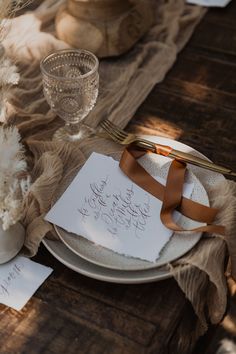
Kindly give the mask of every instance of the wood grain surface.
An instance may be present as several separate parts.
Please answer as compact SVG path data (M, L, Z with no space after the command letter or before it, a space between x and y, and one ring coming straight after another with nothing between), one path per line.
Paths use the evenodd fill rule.
M215 354L222 338L227 337L231 340L235 339L235 285L231 282L232 296L227 315L222 324L209 329L208 333L197 343L191 341L191 334L195 329L196 318L191 306L173 279L142 285L125 285L111 284L90 279L71 271L57 261L42 245L34 260L52 267L55 271L39 289L21 312L17 312L0 304L0 354L16 353L37 354L41 353L126 354L192 354ZM141 131L148 134L157 134L177 139L197 149L217 163L226 165L236 170L236 46L236 1L232 2L226 9L211 9L199 25L187 46L180 54L174 66L168 74L164 82L156 86L135 115L128 127L130 131ZM183 348L184 341L188 343L188 347Z

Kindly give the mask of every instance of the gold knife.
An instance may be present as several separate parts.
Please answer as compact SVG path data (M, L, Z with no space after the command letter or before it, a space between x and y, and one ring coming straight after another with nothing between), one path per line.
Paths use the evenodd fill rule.
M233 172L232 169L227 168L216 164L201 158L194 155L190 154L171 148L168 146L163 145L159 144L140 138L140 140L137 139L135 143L138 146L143 149L146 149L152 151L153 153L157 153L161 155L170 157L180 161L188 163L210 170L220 173L225 174L236 177L236 172Z
M201 158L191 154L180 151L164 145L152 142L141 137L135 134L129 133L124 130L120 128L110 121L105 119L100 122L100 127L104 129L107 133L108 137L122 145L129 145L132 143L139 147L167 157L167 156L174 159L213 171L220 173L225 174L236 177L236 172L233 172L232 169L221 166ZM104 134L98 131L97 130L96 135L102 136Z

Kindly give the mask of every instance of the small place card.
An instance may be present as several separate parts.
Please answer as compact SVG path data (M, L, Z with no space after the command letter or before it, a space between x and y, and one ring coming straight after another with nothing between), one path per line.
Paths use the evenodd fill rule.
M16 310L21 310L28 301L39 287L51 273L52 269L48 267L44 266L32 261L26 257L18 256L12 260L4 264L0 265L0 303L11 307Z
M187 3L194 4L202 6L211 7L224 7L229 4L231 0L187 0Z
M123 173L119 167L119 163L110 157L95 153L93 153L79 172L65 192L49 212L46 216L47 220L59 226L68 231L82 236L95 243L110 249L118 253L150 261L155 261L159 255L161 250L171 237L172 231L166 228L162 223L160 219L160 213L162 202L145 191L135 184ZM184 187L184 196L190 197L193 189L193 184L186 184ZM163 184L166 182L161 179L156 178Z

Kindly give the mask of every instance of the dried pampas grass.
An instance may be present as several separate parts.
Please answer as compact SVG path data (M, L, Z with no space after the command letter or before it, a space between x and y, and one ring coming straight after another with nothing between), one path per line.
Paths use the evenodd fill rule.
M0 43L0 122L6 122L7 108L9 106L7 102L10 95L10 93L12 85L17 85L19 81L20 77L17 67L6 57L4 49L2 45Z
M23 206L24 200L30 185L30 178L26 171L27 169L27 165L24 156L24 150L22 145L20 142L20 136L16 127L12 127L6 128L0 127L0 149L1 153L0 160L0 219L2 222L2 226L4 230L8 229L12 225L19 221L21 219L23 212Z
M1 36L0 32L0 41L2 37L2 43L5 49L7 56L12 60L28 64L34 62L32 61L38 62L44 57L57 50L68 48L69 45L58 39L52 34L46 32L45 25L51 26L58 10L65 2L65 0L44 0L34 11L25 13L19 16L12 18L7 18L2 22L5 33ZM43 26L44 30L41 30Z
M11 26L7 25L11 17L14 17L15 13L33 1L34 0L0 0L0 122L5 122L6 114L7 100L9 96L10 87L17 84L19 80L19 75L17 71L17 68L9 59L2 43L9 33ZM10 58L14 60L15 62L15 58Z
M29 5L33 0L0 0L0 40L1 40L5 37L7 33L4 25L4 21L6 18L13 17L17 11Z
M20 136L16 127L5 128L1 125L0 130L0 219L3 229L6 230L21 219L23 211L23 204L24 198L28 190L30 183L29 177L26 172L27 166L24 156L23 147L20 142ZM2 45L0 43L0 121L4 121L5 115L5 108L9 90L11 86L18 83L19 77L16 66L5 56L5 51ZM23 7L29 4L32 0L0 0L0 41L1 43L8 32L7 26L4 26L4 21L9 21L9 17L12 17L19 10Z

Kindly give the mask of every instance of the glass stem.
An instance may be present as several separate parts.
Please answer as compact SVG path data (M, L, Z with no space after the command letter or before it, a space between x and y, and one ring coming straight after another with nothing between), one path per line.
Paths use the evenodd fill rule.
M78 135L79 131L80 131L81 123L81 122L79 123L67 123L65 124L66 132L67 130L68 135L72 136L74 135Z

